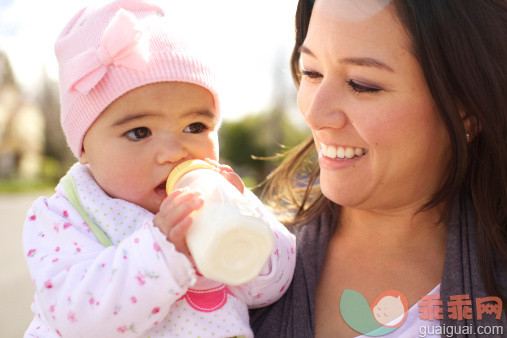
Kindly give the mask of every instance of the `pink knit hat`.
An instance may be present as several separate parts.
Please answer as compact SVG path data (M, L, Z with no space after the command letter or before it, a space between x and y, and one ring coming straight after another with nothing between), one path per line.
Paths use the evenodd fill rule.
M150 83L175 81L192 83L204 87L212 93L217 114L219 110L219 102L214 77L209 67L189 52L182 42L169 33L163 17L164 13L162 9L150 2L142 0L117 0L99 8L83 8L67 25L55 43L55 51L59 65L60 82L61 124L69 145L76 158L81 156L83 139L87 131L100 114L116 99L130 90Z

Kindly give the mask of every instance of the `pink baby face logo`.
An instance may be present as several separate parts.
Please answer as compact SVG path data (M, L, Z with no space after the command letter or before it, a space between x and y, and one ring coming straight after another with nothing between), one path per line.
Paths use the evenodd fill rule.
M400 292L396 290L388 290L383 292L376 298L371 307L372 314L377 322L384 327L399 327L406 319L408 308L408 303L406 297Z
M382 336L391 333L400 327L404 322L406 318L408 310L408 303L406 298L400 291L394 290L387 290L378 295L376 299L370 305L362 294L352 289L345 289L342 293L340 300L340 312L347 325L356 331L364 335L371 336Z

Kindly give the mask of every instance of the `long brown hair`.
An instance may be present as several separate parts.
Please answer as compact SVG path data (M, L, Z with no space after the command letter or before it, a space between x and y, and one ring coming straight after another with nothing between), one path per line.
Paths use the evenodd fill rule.
M499 263L507 267L507 99L505 94L507 87L507 45L504 40L507 35L507 2L503 0L394 0L392 3L399 19L404 25L411 42L412 51L421 66L434 101L442 117L450 140L451 158L448 176L442 187L419 211L429 210L443 202L450 202L454 196L463 191L471 195L478 217L478 253L483 281L489 294L500 296L506 305L507 300L497 282L495 274L495 254L499 259ZM319 170L318 162L314 160L315 150L313 139L309 138L297 147L286 153L283 163L268 177L265 193L271 203L291 211L284 213L292 215L287 225L297 225L309 222L325 211L339 214L339 207L324 197L318 188ZM300 47L305 40L314 1L300 0L296 15L296 39L291 60L291 70L296 86L300 84ZM471 137L469 144L465 136L464 119L472 126L467 132Z

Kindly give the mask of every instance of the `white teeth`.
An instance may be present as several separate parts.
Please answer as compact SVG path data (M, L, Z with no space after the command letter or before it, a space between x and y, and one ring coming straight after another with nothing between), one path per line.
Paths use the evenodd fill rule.
M351 158L353 158L355 156L354 151L354 149L350 147L347 147L345 151L345 156L350 159Z
M363 155L367 153L366 149L361 148L357 147L355 148L349 147L345 147L331 145L321 144L321 154L329 158L338 158L343 159L345 158L350 159L356 156L358 157Z
M331 145L327 148L326 156L331 158L335 158L337 154L337 148L335 146Z
M338 147L337 150L337 157L340 158L344 158L345 156L345 151L343 147Z
M328 146L325 144L321 144L321 153L326 156L327 156L327 152Z

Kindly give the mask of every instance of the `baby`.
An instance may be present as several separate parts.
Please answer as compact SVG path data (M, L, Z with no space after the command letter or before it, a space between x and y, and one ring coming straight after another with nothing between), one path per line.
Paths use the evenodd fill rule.
M177 164L190 159L206 159L242 192L243 186L231 169L218 164L218 145L217 134L220 123L219 102L210 68L191 53L167 31L161 8L142 0L118 0L97 9L85 8L74 17L59 36L55 48L60 68L61 116L62 125L69 146L79 160L56 187L56 193L49 198L40 197L29 210L23 233L24 250L36 292L32 308L35 315L25 337L74 337L157 336L209 337L254 336L249 326L248 309L271 304L281 297L291 282L295 261L295 239L262 205L250 191L243 194L260 208L273 233L275 248L259 276L244 285L231 286L207 279L196 271L185 243L185 235L192 222L191 213L204 205L198 192L187 189L177 190L167 196L165 182L170 172Z

